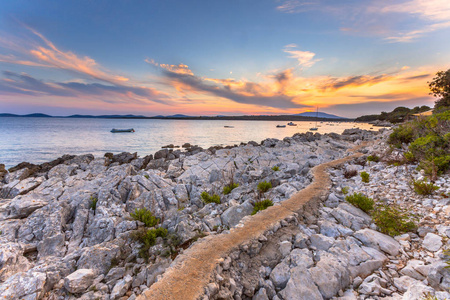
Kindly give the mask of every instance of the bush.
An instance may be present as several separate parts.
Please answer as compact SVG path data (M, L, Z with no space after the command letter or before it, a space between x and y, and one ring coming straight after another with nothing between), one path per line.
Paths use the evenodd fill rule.
M366 183L370 183L369 182L370 175L366 172L364 171L360 173L361 178L362 182Z
M345 200L356 207L360 208L362 210L367 213L368 212L374 209L374 203L375 203L373 199L368 197L361 193L355 193L352 195L347 196L346 195Z
M375 224L379 227L381 232L388 235L395 236L404 233L416 230L417 226L416 221L417 217L414 215L407 212L403 209L397 206L393 205L379 205L373 210L372 215Z
M380 158L376 155L371 155L367 157L367 161L372 162L379 162L380 160Z
M144 223L146 227L152 227L156 226L159 222L160 220L154 216L153 216L152 212L146 209L147 208L142 208L138 209L136 208L134 213L130 214L133 219L136 220L140 221Z
M414 140L414 130L411 126L405 125L401 125L393 130L388 139L388 144L392 145L397 148L401 148L401 147L403 143L408 144Z
M132 235L133 238L143 244L139 251L139 255L144 258L148 258L148 251L151 247L155 245L157 237L161 237L163 238L167 236L167 229L160 227L158 228L154 228L146 230L139 230Z
M220 198L220 196L216 194L211 195L207 192L205 191L201 193L201 197L204 203L209 204L209 203L213 203L220 204L221 203Z
M412 185L413 183L414 190L417 194L422 195L429 195L431 194L438 189L440 188L432 183L429 183L423 180L419 181L413 180Z
M235 183L231 183L223 187L223 193L224 195L228 195L232 190L240 186L238 185L240 184Z
M348 179L357 175L358 173L356 169L346 169L344 173L344 177L347 179Z
M277 166L273 166L272 169L274 171L278 171L281 169Z
M251 215L255 215L258 212L264 210L269 207L272 206L273 206L273 202L271 200L267 199L266 200L258 201L255 203L253 211Z
M258 183L257 187L258 191L262 192L260 193L264 193L267 192L271 187L272 189L272 184L269 182L263 181L259 183Z

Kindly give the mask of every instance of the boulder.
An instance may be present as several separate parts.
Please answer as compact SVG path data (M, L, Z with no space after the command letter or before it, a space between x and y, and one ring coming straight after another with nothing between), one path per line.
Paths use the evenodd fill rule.
M17 299L36 300L41 299L44 293L44 286L45 286L47 277L45 273L30 270L26 272L20 272L13 275L0 285L0 297L7 299Z
M298 266L290 270L290 275L286 287L278 294L285 300L299 299L306 300L320 300L324 299L319 291L312 278L309 272L302 266Z
M118 281L113 288L111 293L110 298L112 300L118 299L126 294L126 293L130 287L131 284L134 278L129 275L126 275L123 279Z
M251 214L253 210L253 205L249 202L251 201L245 201L243 204L230 207L221 215L222 223L225 225L229 226L230 228L233 227L238 224L241 219L246 216Z
M276 289L283 289L288 281L290 277L289 266L283 261L274 268L271 273L269 277L270 279L273 283Z
M67 291L74 294L82 293L86 291L91 285L94 279L95 275L94 271L91 269L79 269L64 278L64 286Z
M422 246L429 251L434 252L438 251L442 246L443 245L442 240L442 239L440 236L433 233L427 233L423 241L423 242Z
M371 247L382 250L390 255L395 256L399 253L400 245L396 240L389 236L376 231L371 229L366 228L358 231L353 234L359 240L366 246Z

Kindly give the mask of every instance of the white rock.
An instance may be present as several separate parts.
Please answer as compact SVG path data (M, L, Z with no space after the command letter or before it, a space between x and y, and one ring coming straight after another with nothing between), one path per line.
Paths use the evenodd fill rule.
M371 229L363 229L355 232L354 236L358 239L365 245L369 247L373 247L381 250L391 255L395 256L399 254L400 244L396 240L389 236L373 230Z
M296 299L309 300L322 300L323 298L311 277L310 273L305 268L300 266L301 267L295 267L290 270L290 278L285 288L279 293L283 300L288 300Z
M95 275L94 271L91 269L79 269L67 276L64 280L64 286L68 292L75 294L81 293L86 291L86 290L92 283L94 279Z
M443 243L442 244L442 239L440 236L433 233L427 233L427 234L424 239L423 242L422 246L429 251L435 252L439 250L442 247Z
M119 298L123 296L128 290L133 280L133 277L129 275L126 275L124 278L116 283L111 293L110 299L114 300Z

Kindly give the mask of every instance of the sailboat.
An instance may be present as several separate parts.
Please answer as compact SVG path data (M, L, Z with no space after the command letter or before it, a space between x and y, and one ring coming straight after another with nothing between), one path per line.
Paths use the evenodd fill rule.
M315 127L310 128L309 130L312 131L317 131L318 129L317 123L318 113L318 108L317 106L316 113L316 118Z

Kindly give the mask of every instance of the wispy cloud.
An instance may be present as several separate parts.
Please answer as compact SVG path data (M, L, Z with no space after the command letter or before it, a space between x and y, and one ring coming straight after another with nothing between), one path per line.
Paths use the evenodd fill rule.
M279 0L279 4L276 9L285 13L303 13L309 11L318 11L325 15L329 15L341 21L344 26L341 26L340 30L351 34L365 33L380 36L389 42L412 42L429 33L450 27L450 1L446 0L401 0L355 1L350 3L345 1L301 0Z
M316 63L317 62L321 60L322 59L314 59L315 53L308 51L301 51L296 49L297 45L293 44L289 44L284 47L283 51L286 53L290 54L289 58L293 58L298 61L298 65L304 67L310 67Z

